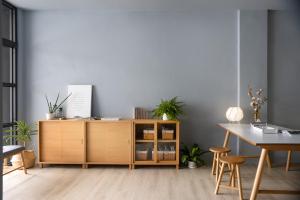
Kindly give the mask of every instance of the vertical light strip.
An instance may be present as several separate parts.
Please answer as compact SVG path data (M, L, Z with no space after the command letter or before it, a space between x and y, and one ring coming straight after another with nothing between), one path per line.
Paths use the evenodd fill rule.
M240 72L241 74L240 69L240 10L237 10L237 106L241 107L240 106ZM237 155L241 154L240 153L240 141L238 136L237 138L236 151Z

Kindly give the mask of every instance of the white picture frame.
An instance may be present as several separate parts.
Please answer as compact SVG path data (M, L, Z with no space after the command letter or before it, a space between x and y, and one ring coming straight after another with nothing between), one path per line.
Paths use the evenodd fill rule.
M71 95L68 100L66 104L66 117L69 118L87 118L91 117L92 101L92 85L68 85L68 95L72 94Z

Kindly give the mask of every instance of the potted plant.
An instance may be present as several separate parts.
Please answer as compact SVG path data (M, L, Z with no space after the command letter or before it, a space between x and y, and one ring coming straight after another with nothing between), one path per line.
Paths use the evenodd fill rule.
M164 100L162 99L160 104L156 106L156 107L153 111L153 115L156 117L162 118L164 120L174 120L178 119L179 115L183 114L182 106L183 108L184 104L185 103L178 101L177 100L178 96L173 98L169 100Z
M190 168L197 168L197 167L205 164L204 160L200 157L204 154L208 152L201 149L200 148L198 145L199 144L194 144L191 148L190 150L187 145L184 144L183 147L184 148L180 151L182 152L181 161L184 166L188 166Z
M65 99L63 99L59 104L58 102L60 94L58 93L56 100L54 104L49 101L47 95L45 95L46 101L47 101L48 109L48 111L50 112L46 113L46 119L49 120L54 119L55 117L55 113L63 104L71 95L70 93Z
M9 139L15 139L17 142L25 147L27 143L31 142L31 136L36 134L37 130L35 130L33 126L26 123L27 122L21 121L17 121L15 127L9 130L7 130L3 131L7 133L11 133L13 134L3 136L7 144ZM25 167L28 168L34 167L35 163L35 157L34 150L30 149L32 150L24 150L23 153L24 157ZM11 160L13 166L20 166L22 162L21 156L19 155L14 155Z

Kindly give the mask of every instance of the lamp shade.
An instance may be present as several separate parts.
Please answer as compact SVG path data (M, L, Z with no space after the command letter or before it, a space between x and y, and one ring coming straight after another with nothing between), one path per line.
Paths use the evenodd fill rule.
M226 112L226 118L231 122L237 122L243 119L243 110L239 107L229 107L227 111Z

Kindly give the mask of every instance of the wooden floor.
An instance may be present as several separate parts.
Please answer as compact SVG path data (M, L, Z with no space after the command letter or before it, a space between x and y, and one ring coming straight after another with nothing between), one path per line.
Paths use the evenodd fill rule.
M157 168L139 168L135 170L130 170L126 167L118 167L104 166L94 167L87 169L82 169L78 166L51 166L43 169L37 168L28 170L29 175L25 175L21 169L4 176L4 200L34 200L53 199L58 200L62 199L75 200L95 199L108 200L203 200L218 199L223 200L231 200L238 199L237 191L232 191L220 188L221 195L214 195L215 179L210 173L210 167L205 167L194 169L182 169L177 172L173 167ZM262 184L263 188L268 189L264 186L274 187L277 189L300 189L300 171L291 171L287 173L282 168L265 169ZM253 181L255 173L255 166L242 166L241 171L242 180L244 191L244 197L249 199L250 191ZM274 200L290 199L299 200L300 196L292 195L275 195L259 194L257 199Z

